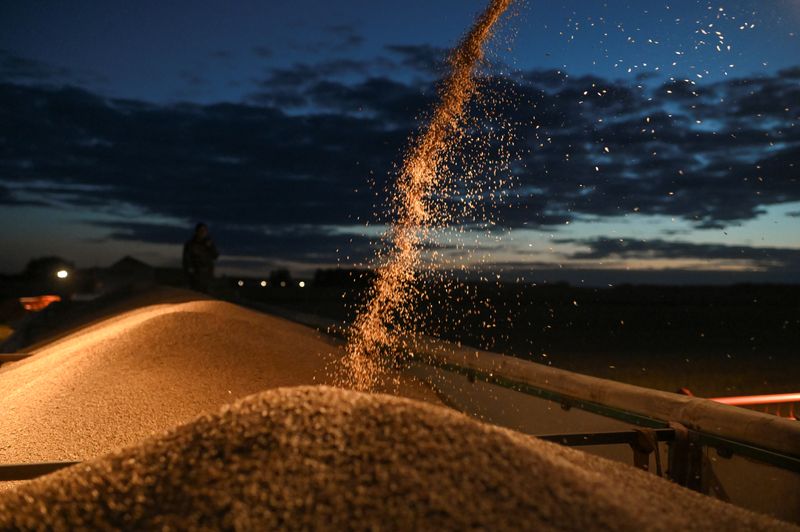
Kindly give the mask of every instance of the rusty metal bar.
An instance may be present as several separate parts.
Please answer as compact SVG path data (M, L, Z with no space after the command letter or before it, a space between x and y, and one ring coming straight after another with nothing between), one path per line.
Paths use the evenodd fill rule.
M0 481L16 481L33 479L79 463L72 461L66 461L62 462L48 462L36 463L8 464L0 465Z
M416 361L443 370L467 376L472 381L479 380L527 394L554 401L635 425L656 429L670 428L675 417L702 420L689 429L701 444L689 446L678 453L691 457L689 467L692 471L678 476L688 480L695 477L696 467L693 451L695 447L713 447L727 455L738 454L794 472L800 472L800 454L766 446L797 447L800 439L790 438L800 427L796 422L774 416L763 416L751 411L713 403L707 400L675 395L558 370L487 352L488 361L475 357L465 358L462 363L451 363L447 356L439 357L435 355L417 356ZM744 434L759 426L762 430L761 441L756 444L726 435L736 432L733 428L725 427L726 436L720 435L719 420L716 427L709 421L716 418L715 414L724 415L727 426L737 420L746 430L739 431ZM585 396L597 395L600 399L599 389L589 394L593 383L599 383L595 388L607 387L625 392L611 401L591 401L564 393L573 390ZM514 371L517 366L548 374L553 378L539 378L535 384L521 371ZM516 378L505 377L505 367L491 367L491 357L503 359ZM637 412L625 407L624 402L636 407ZM771 433L782 438L778 441L769 438ZM668 411L677 406L684 406L674 412ZM718 407L731 410L717 412ZM486 364L490 369L478 368ZM784 425L771 427L779 422ZM751 420L751 414L759 417ZM687 408L692 403L693 409Z

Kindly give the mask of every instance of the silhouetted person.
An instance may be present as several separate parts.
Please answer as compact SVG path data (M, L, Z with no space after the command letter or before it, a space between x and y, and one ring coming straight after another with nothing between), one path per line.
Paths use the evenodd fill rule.
M218 258L219 254L209 234L208 227L203 223L198 223L192 238L185 243L183 251L183 268L192 288L207 293L214 278L214 261Z

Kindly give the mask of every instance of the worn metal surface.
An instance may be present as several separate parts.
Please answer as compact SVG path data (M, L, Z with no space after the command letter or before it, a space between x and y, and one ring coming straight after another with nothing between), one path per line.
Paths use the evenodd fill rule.
M479 380L561 403L566 407L575 407L639 426L654 428L667 428L670 422L678 423L697 433L700 443L717 449L724 453L735 453L800 473L800 424L791 420L717 403L704 399L679 395L574 373L495 353L462 347L429 339L417 340L413 347L416 362L465 375L472 380Z
M12 481L27 480L39 477L79 463L81 462L65 461L63 462L50 462L0 465L0 481Z

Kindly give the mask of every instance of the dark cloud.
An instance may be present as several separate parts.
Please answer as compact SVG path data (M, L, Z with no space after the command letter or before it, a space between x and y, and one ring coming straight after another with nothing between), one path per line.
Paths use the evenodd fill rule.
M429 45L389 45L385 47L389 52L397 56L401 65L416 71L436 75L440 75L443 71L448 52L447 48L443 48Z
M249 95L249 100L255 103L263 105L272 105L283 108L304 108L311 104L307 92L309 87L324 82L336 83L342 78L354 75L363 76L369 72L371 64L367 62L344 59L332 59L311 64L307 63L296 63L288 67L280 67L271 69L267 77L257 81L258 89Z
M324 79L336 78L352 74L366 74L369 70L370 64L365 62L347 59L332 59L311 64L305 63L297 63L289 67L272 69L269 76L261 83L267 91L277 88L286 88L299 89Z
M380 188L424 113L433 103L435 84L372 75L374 62L336 60L272 70L249 103L155 105L137 101L106 99L83 89L0 84L0 181L15 191L0 192L4 204L31 196L17 194L37 182L36 201L79 207L128 205L137 208L145 215L190 222L201 218L220 228L250 226L270 229L358 224L374 219L376 199L366 183L373 178ZM517 125L523 158L515 167L516 191L498 219L507 226L532 228L561 224L572 219L637 213L666 215L690 221L697 227L723 227L756 217L771 205L800 201L800 114L796 68L773 75L699 86L684 82L636 86L596 77L572 77L561 71L527 72L513 78L484 77L481 84L488 92L508 96L495 99L494 114ZM110 228L115 238L157 241L165 236L152 229ZM399 60L422 66L439 51L394 47ZM335 247L342 237L320 229L318 238L293 238L314 255L311 243ZM230 237L238 252L246 252L241 230ZM291 252L287 239L286 253L298 258L304 251ZM263 253L257 246L248 252Z
M705 261L725 260L730 261L744 261L767 268L800 271L800 249L792 248L771 248L735 245L696 243L681 241L669 241L658 239L644 240L626 239L597 238L593 239L555 239L556 243L575 243L587 246L588 250L578 251L569 255L570 259L604 260L613 259L693 259Z
M0 177L22 189L34 182L50 184L51 190L36 188L38 196L53 197L60 186L86 185L74 202L84 204L88 201L134 205L148 213L180 219L205 219L213 222L264 225L326 224L331 225L357 223L370 219L374 199L366 183L371 174L384 177L404 144L407 132L388 129L379 121L330 113L310 116L289 116L274 108L235 104L158 106L122 100L105 100L81 89L45 89L0 84Z
M211 224L212 235L221 253L226 256L235 256L239 259L228 259L229 263L234 260L249 262L262 260L257 257L273 257L288 261L297 261L309 263L334 263L338 260L347 258L348 261L362 261L371 255L371 243L366 237L338 232L326 228L303 226L246 227L227 224ZM168 244L182 244L191 236L189 227L141 222L98 222L93 225L110 230L107 238L115 240Z
M184 81L193 86L202 86L208 84L208 80L201 75L195 72L187 70L183 70L179 72L180 78Z
M800 115L795 82L782 75L716 84L680 94L667 94L661 86L652 91L645 88L627 87L609 80L538 74L528 76L518 91L522 96L518 110L528 109L539 129L529 140L532 147L521 182L547 198L547 209L573 215L610 215L637 212L675 216L690 220L698 227L720 227L756 217L769 205L800 200L800 129L795 126ZM745 108L757 114L742 118L739 111Z
M37 82L42 83L47 82L62 81L71 77L73 72L65 68L54 67L45 63L18 55L6 50L0 49L0 80L22 82Z
M567 82L568 76L564 71L552 69L550 70L535 70L523 73L521 77L523 83L548 89L558 88Z
M0 185L0 205L9 206L48 206L51 204L41 201L21 198L10 189L4 186Z
M386 78L370 78L356 84L348 84L330 81L322 81L310 87L306 93L309 103L315 107L349 114L356 113L368 113L387 126L403 125L411 128L419 114L433 104L432 91L425 94L420 92L417 88Z
M800 80L800 66L796 66L785 69L778 71L778 76L787 79L795 79Z
M347 24L337 24L333 25L329 25L324 28L326 32L333 36L336 40L332 43L332 47L338 51L341 51L354 48L363 45L364 39L360 34L355 27Z
M57 86L67 84L98 87L107 84L109 80L104 74L89 70L75 70L57 66L19 55L7 50L0 49L0 83L4 82L38 86Z
M347 100L365 95L371 98L380 98L379 86L375 86L376 91L366 94L357 86L369 83L383 83L394 91L401 86L403 91L412 93L419 98L423 88L427 88L435 77L441 74L447 50L427 45L394 45L386 47L392 57L380 56L365 60L356 60L344 58L333 58L310 63L299 62L289 66L271 68L266 77L256 81L258 89L250 95L250 100L256 103L291 107L305 107L311 104L307 93L310 87L339 85L339 93ZM423 75L430 80L422 87L415 83L402 83L376 73L389 73L403 70ZM371 107L374 102L365 100L362 107ZM339 102L334 102L333 107L338 107ZM392 99L390 95L383 100Z
M363 44L364 39L355 27L347 24L335 24L326 26L316 32L319 37L311 40L297 41L292 41L288 43L289 48L298 51L306 53L334 53L349 52ZM315 32L306 32L312 34Z

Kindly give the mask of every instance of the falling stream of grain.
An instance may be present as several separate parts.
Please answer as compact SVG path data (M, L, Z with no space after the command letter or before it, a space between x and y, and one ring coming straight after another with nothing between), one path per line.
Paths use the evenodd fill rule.
M488 6L449 57L449 73L443 82L439 93L440 101L433 113L427 126L413 142L403 162L392 199L394 220L389 233L390 248L379 265L365 305L358 314L348 333L348 341L344 365L345 385L364 390L374 389L392 360L387 354L396 351L402 338L396 326L396 319L411 311L408 304L420 261L421 233L436 221L430 195L440 186L440 170L446 156L464 125L465 107L476 92L475 72L483 56L483 48L494 26L514 0L492 0Z

